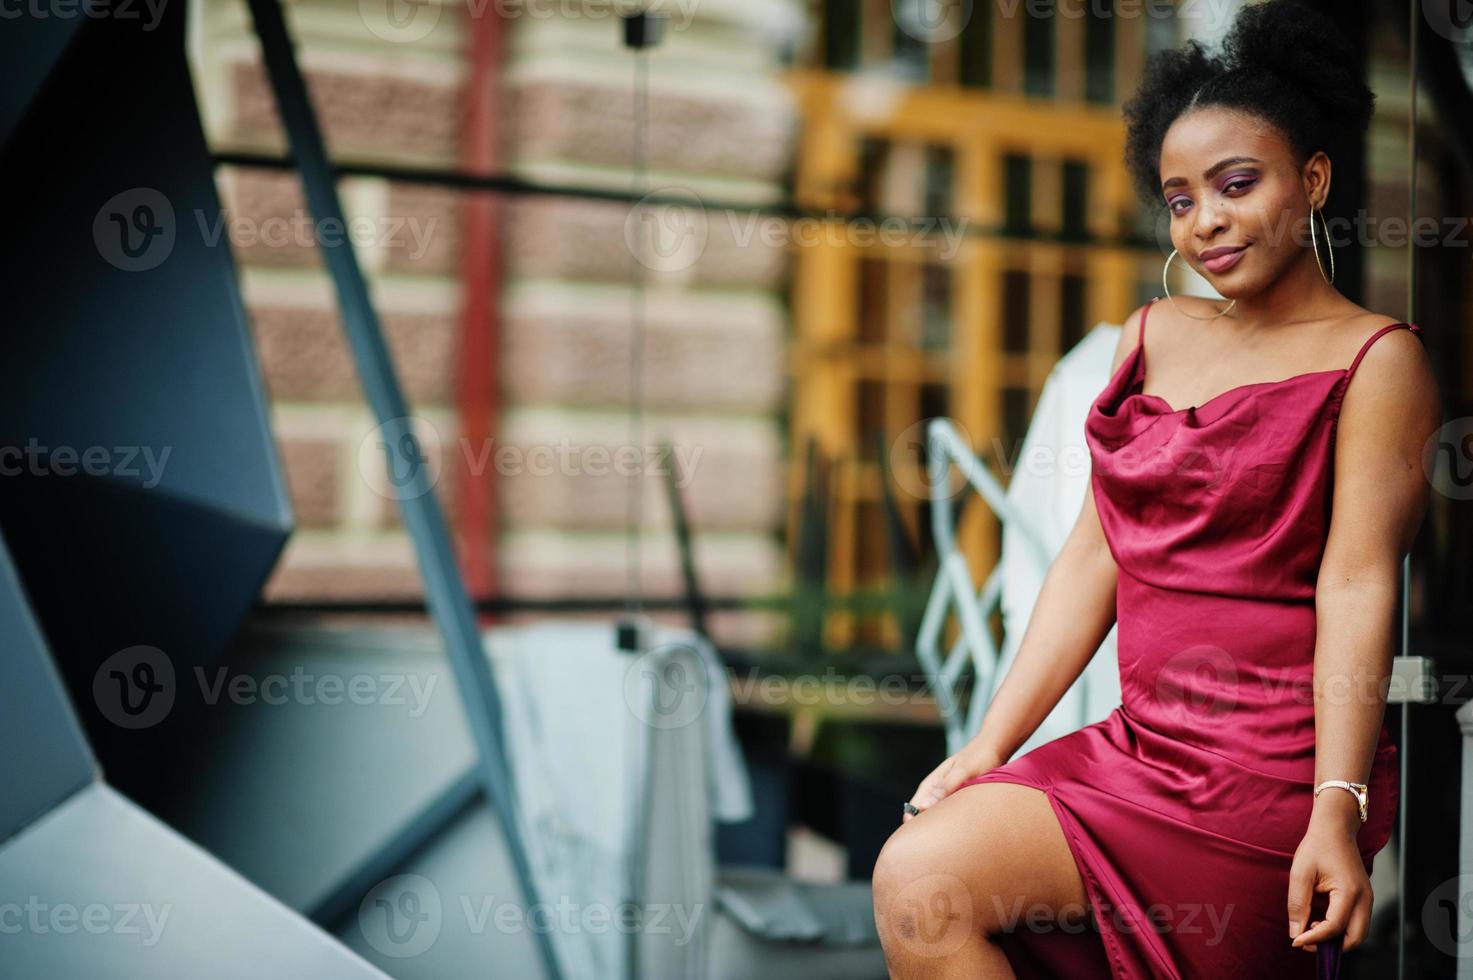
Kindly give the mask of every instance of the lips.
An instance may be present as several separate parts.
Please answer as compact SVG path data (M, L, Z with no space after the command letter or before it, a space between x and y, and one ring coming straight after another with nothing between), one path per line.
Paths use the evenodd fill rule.
M1215 274L1219 274L1226 271L1236 264L1249 246L1220 246L1200 252L1198 258L1207 269Z

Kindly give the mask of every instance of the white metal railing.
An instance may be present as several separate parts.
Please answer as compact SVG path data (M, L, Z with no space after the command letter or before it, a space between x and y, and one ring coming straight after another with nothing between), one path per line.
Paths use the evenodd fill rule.
M1005 565L1000 559L978 592L974 587L967 561L956 545L954 493L950 488L949 472L954 464L1005 526L1016 528L1046 567L1050 559L1037 525L1008 499L1004 488L972 450L949 420L937 417L927 425L927 455L932 531L938 558L938 570L916 640L916 652L934 694L945 727L949 754L960 750L978 729L994 687L993 680L1001 655L987 627L987 618L1000 606ZM949 611L954 607L960 630L958 638L943 655L941 645ZM960 689L971 665L975 691L964 715L961 709Z

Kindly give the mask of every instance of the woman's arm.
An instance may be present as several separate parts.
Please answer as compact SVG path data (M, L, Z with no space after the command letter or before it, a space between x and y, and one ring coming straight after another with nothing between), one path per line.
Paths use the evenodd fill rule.
M1091 487L1087 488L1079 517L1057 556L1049 567L1014 660L987 709L974 741L1005 762L1037 729L1094 656L1116 619L1117 567L1104 538Z
M1436 381L1421 342L1407 330L1396 330L1379 339L1364 355L1344 400L1336 437L1331 525L1316 587L1316 638L1314 676L1316 754L1314 785L1329 778L1367 783L1383 719L1392 661L1402 562L1420 528L1431 494L1423 459L1441 419L1441 403ZM1299 936L1294 943L1313 951L1315 942L1345 933L1344 949L1360 944L1369 925L1371 893L1355 840L1361 825L1355 796L1340 789L1325 789L1313 802L1310 824L1291 873L1289 900L1290 936L1300 935L1314 890L1330 892L1326 921Z
M1089 663L1116 620L1117 566L1108 546L1095 504L1092 475L1076 523L1047 573L1014 660L989 705L974 741L1004 762L1032 735ZM1136 309L1123 326L1111 368L1112 377L1137 344L1142 309Z
M1117 569L1098 518L1091 477L1078 518L1063 546L1050 564L1016 656L983 717L979 731L964 748L941 763L919 785L910 802L922 811L957 790L966 780L1006 761L1042 722L1097 651L1116 618ZM1111 370L1112 377L1137 342L1140 309L1124 325Z

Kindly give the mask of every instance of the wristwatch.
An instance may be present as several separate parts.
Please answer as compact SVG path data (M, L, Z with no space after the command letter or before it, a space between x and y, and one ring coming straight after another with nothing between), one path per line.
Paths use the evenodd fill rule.
M1320 783L1314 790L1314 797L1318 796L1322 789L1330 787L1336 787L1348 790L1355 796L1358 804L1360 822L1365 823L1367 819L1368 793L1368 786L1363 783L1357 783L1334 779L1330 779Z

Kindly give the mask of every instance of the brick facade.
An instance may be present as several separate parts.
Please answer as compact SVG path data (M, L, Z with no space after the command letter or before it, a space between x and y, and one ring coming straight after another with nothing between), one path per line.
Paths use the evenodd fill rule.
M339 184L359 255L370 281L399 375L440 473L437 487L454 519L457 466L496 465L502 530L493 548L503 593L525 597L621 595L625 587L627 478L608 469L607 458L626 442L632 258L627 242L630 208L616 201L539 195L502 199L501 424L492 446L461 443L455 389L461 258L460 193L364 177ZM413 554L372 455L373 422L363 403L327 276L309 236L300 187L293 173L223 166L219 179L299 526L266 590L267 599L362 600L414 598L422 594ZM784 248L746 237L739 215L706 214L703 249L681 268L651 273L644 350L647 443L671 438L689 469L684 494L695 529L698 571L713 594L769 593L783 589L782 486L787 317L782 301L788 258ZM795 143L795 116L769 44L738 5L711 3L687 26L671 31L651 59L650 186L676 186L714 202L777 201ZM454 168L460 134L463 8L441 4L432 32L407 44L384 40L353 1L300 0L289 5L301 58L332 152L339 159ZM532 181L623 190L629 186L632 64L618 44L618 24L603 17L525 17L508 21L503 152L509 172ZM210 3L195 24L194 64L210 138L219 149L280 152L285 146L254 40L239 9ZM662 476L646 474L642 579L647 595L679 595L681 584ZM770 643L781 623L770 615L737 613L715 617L720 642ZM701 84L713 70L743 73L741 84Z

